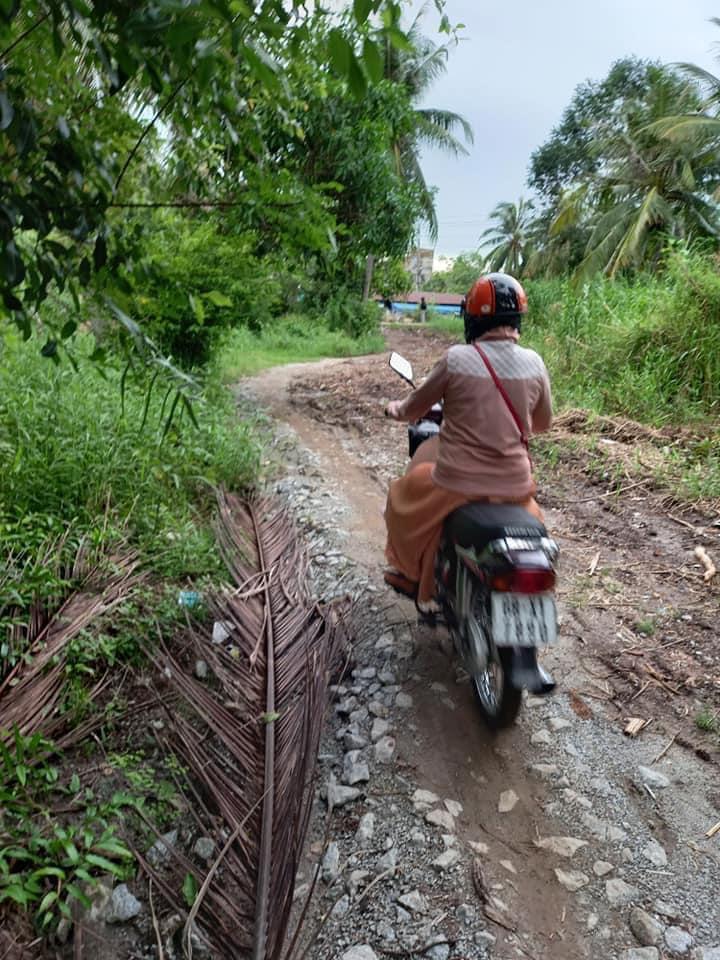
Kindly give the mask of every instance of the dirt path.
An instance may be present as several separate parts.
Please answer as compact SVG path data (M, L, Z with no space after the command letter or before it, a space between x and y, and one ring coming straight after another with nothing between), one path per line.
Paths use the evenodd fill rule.
M609 438L610 459L589 472L578 471L577 453L544 456L543 507L562 549L561 640L547 660L563 687L551 701L528 700L520 724L493 740L480 725L467 682L456 683L456 664L443 650L443 636L413 625L406 649L375 635L356 650L358 673L339 693L332 738L346 753L326 752L324 773L347 772L348 759L371 762L373 773L361 810L332 822L341 867L329 870L313 909L319 917L338 904L308 956L357 960L378 956L577 958L623 957L644 938L650 952L637 957L685 956L718 959L720 947L720 834L705 836L720 819L716 736L702 733L694 724L699 711L720 708L720 675L716 635L717 593L709 592L691 558L697 541L716 549L720 538L706 518L670 519L661 494L633 484L621 498L607 496L601 471L637 445ZM295 365L266 372L245 386L278 423L288 426L312 467L288 459L286 492L318 535L323 563L336 562L368 579L386 625L412 621L412 607L387 596L380 580L384 531L381 512L388 478L401 470L405 455L404 429L381 418L382 402L403 390L379 357ZM374 830L399 857L397 866L373 869L356 829L367 812L380 822ZM443 338L393 330L389 342L424 369L442 348ZM395 740L392 764L377 765L378 753L366 737L373 717L386 723ZM413 793L428 790L456 814L443 835L424 821L430 807ZM433 907L417 914L398 898L418 890ZM636 740L622 734L630 715L651 721ZM456 851L446 867L436 863L443 851ZM355 884L352 867L369 868ZM366 897L358 893L367 882L374 888ZM353 724L357 729L357 756L353 751ZM372 952L352 954L352 948L364 946Z

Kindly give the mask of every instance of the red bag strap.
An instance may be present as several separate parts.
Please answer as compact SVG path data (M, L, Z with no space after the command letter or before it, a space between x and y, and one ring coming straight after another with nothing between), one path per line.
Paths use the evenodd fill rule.
M507 407L519 431L521 441L529 455L529 439L522 422L503 385L486 354L476 342L472 344L484 362L487 369L492 379Z

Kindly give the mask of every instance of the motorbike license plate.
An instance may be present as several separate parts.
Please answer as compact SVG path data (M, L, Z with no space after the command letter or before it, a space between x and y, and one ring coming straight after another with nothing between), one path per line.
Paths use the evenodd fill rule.
M493 592L491 596L492 622L493 639L497 647L542 647L554 642L557 636L557 623L555 599L551 594L530 595L501 592Z

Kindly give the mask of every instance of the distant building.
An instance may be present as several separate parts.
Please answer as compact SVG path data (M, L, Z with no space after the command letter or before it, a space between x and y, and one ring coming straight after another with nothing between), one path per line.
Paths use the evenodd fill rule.
M424 284L433 276L434 250L423 248L415 248L407 257L404 265L406 270L411 274L414 288L419 290L423 288Z
M454 267L456 257L451 257L439 255L434 258L433 269L433 273L444 273L449 271Z

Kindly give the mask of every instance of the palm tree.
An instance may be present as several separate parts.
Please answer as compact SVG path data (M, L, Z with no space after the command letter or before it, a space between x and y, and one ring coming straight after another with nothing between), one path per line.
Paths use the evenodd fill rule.
M504 270L516 276L521 276L529 258L530 252L533 203L520 197L518 203L504 202L497 205L490 215L490 220L495 221L494 225L485 230L481 237L481 247L492 247L487 256L488 266L493 270Z
M692 112L672 114L658 121L654 126L655 132L670 139L680 140L700 136L712 136L720 138L720 78L693 63L682 63L677 65L705 91L706 97L701 106ZM720 17L710 18L710 22L720 27Z
M385 59L385 78L403 86L414 106L414 122L410 131L398 137L393 147L398 168L406 179L418 187L422 201L423 217L429 228L431 238L436 241L438 228L433 192L427 185L421 168L420 155L423 146L442 149L455 157L469 153L457 135L460 134L469 145L473 143L473 131L467 120L455 112L429 107L419 106L435 80L446 71L449 51L452 42L438 45L422 34L420 23L426 11L425 5L414 20L407 34L411 48L401 49L388 44Z
M666 134L671 111L687 111L700 103L695 84L678 86L677 76L658 69L643 104L635 104L624 129L608 127L605 137L600 127L596 148L603 159L599 170L562 198L550 234L556 237L569 227L583 223L591 228L583 261L577 270L580 277L603 271L611 277L624 269L641 266L660 251L666 235L686 238L700 236L720 238L720 216L712 195L720 183L720 162L717 149L717 137L696 131L694 136L671 137Z

